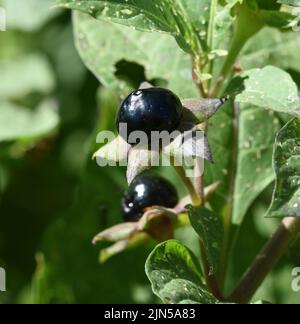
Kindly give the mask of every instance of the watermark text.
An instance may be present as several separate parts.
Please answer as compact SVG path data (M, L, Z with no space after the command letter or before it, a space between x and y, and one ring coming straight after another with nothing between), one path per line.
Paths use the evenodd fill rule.
M300 267L299 267L292 269L292 276L294 279L293 278L291 286L293 291L296 292L300 292Z
M142 131L137 131L131 132L128 136L126 124L120 124L119 132L120 136L116 137L114 133L110 131L103 131L98 134L97 139L98 144L107 144L95 154L97 163L100 167L111 166L126 166L133 167L137 165L144 167L157 167L161 166L166 167L173 165L176 167L184 167L189 178L202 176L204 169L204 159L208 154L209 149L206 137L202 131L193 129L181 132L177 130L170 133L166 131L152 131L150 135ZM197 162L197 168L194 167Z
M6 273L5 269L4 269L0 267L0 292L5 292L6 290Z

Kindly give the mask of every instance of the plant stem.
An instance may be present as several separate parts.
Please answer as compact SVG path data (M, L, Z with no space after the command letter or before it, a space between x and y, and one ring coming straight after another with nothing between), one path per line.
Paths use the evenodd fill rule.
M210 16L208 29L207 36L207 42L208 48L211 52L214 48L214 40L215 20L217 12L218 6L218 0L211 0L210 11ZM207 71L208 74L212 74L213 66L214 62L213 60L209 60ZM207 81L207 92L209 92L211 81L211 79Z
M205 278L206 283L210 291L217 299L222 300L223 298L222 292L221 292L217 278L214 274L211 274L210 267L206 253L205 248L203 241L199 238L199 244L201 252L201 259L203 267ZM204 189L205 185L204 180L204 175L199 176L197 175L202 173L202 161L198 158L196 158L195 167L195 171L196 175L194 185L195 190L201 201L201 205L204 205L205 201ZM218 0L212 0L210 8L210 16L208 29L207 40L208 49L211 50L213 49L213 38L215 23L215 17L217 12ZM198 73L202 74L201 68L201 64L199 59L194 59L193 76L195 82L199 90L200 94L202 98L207 98L211 80L207 81L206 87L204 87L202 81L199 81L198 77ZM213 62L211 60L206 67L206 72L210 74L212 73L213 66ZM204 125L204 130L207 131L208 125L206 122Z
M210 16L208 29L207 38L207 44L209 49L212 50L213 46L213 40L215 24L215 19L217 12L218 4L218 0L211 0L210 11Z
M195 176L195 179L194 184L195 190L200 197L201 197L202 201L204 201L204 186L205 188L204 181L204 176L202 175L200 176ZM198 158L196 158L195 165L195 172L198 174L200 174L202 170L201 164L202 164L201 160Z
M177 173L181 179L185 186L191 198L193 206L201 206L202 202L202 198L198 195L193 184L190 179L186 177L186 173L184 168L181 166L176 166L175 163L174 159L172 157L171 162L171 163Z
M204 203L204 177L202 176L198 179L202 179L199 183L199 189L198 187L199 192L198 193L190 179L186 177L186 172L182 166L176 166L173 157L171 163L177 173L185 185L190 196L192 201L193 206L198 207L202 206ZM222 300L224 299L219 287L218 281L215 275L210 275L210 267L207 261L208 260L203 243L200 239L199 239L202 261L205 278L205 280L210 291L217 299ZM197 168L197 162L196 165Z
M239 303L248 303L254 295L269 273L274 267L300 231L300 218L285 218L280 225L276 232L257 257L244 276L238 286L228 300Z
M214 87L211 92L211 96L216 96L220 95L220 91L223 83L231 72L241 51L249 39L259 31L263 27L263 23L259 20L255 13L248 9L246 5L236 5L236 15L237 17L235 25L235 29L231 46L229 52L225 61L219 77Z
M207 95L202 82L199 78L199 74L201 73L201 65L200 61L201 61L200 55L196 55L193 59L193 63L192 74L193 79L198 91L201 98L205 98Z

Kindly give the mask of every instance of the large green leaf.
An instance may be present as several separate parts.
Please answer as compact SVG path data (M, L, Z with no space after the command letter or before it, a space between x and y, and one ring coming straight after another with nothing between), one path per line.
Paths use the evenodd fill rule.
M45 101L41 106L34 110L29 109L7 102L2 101L0 104L0 141L10 141L19 139L32 138L44 135L53 130L57 127L59 120L55 103L51 101Z
M143 33L115 24L95 20L87 15L78 12L74 16L75 35L77 47L84 62L103 84L111 87L120 88L122 84L116 75L117 64L123 61L140 64L145 67L146 76L148 80L157 78L165 80L168 84L168 87L184 98L196 96L196 89L192 80L192 65L189 56L177 47L176 42L170 37L166 35L155 33ZM170 53L172 53L172 59L170 59Z
M271 166L272 164L273 145L275 136L280 127L280 121L274 112L266 112L257 107L249 106L242 106L241 110L239 126L239 134L238 155L237 168L234 189L233 221L236 225L241 223L248 209L257 197L274 179L274 174Z
M53 90L55 83L54 77L49 64L45 57L39 54L31 54L22 56L16 59L0 61L1 80L0 87L0 98L11 99L20 98L33 93L38 93L47 94Z
M0 6L5 8L7 16L7 29L18 29L23 30L27 32L35 31L37 30L53 17L59 13L59 10L51 8L54 0L28 0L18 1L4 0L0 0Z
M262 68L269 64L283 69L292 69L300 72L300 64L298 52L300 45L300 33L292 32L288 32L282 33L275 29L265 28L254 37L254 38L250 40L242 54L240 62L243 69L247 70L255 68Z
M280 28L286 28L290 27L293 22L295 18L295 16L290 13L277 11L275 10L260 10L258 15L261 20L267 25L271 27Z
M203 243L210 268L210 274L216 273L220 260L220 256L224 235L224 227L221 218L216 214L205 208L198 208L191 206L188 207L189 213L189 217L192 225L195 230L198 234L200 238Z
M221 179L222 183L210 202L215 211L223 215L228 213L228 207L231 203L227 196L233 191L235 198L233 208L233 219L235 223L240 224L246 212L256 198L274 178L274 174L271 168L272 155L274 138L281 125L278 118L271 112L264 111L252 105L242 105L238 123L239 135L238 141L234 144L233 121L233 109L229 103L209 121L209 138L215 159L215 165L206 164L205 175L207 184ZM249 44L246 48L241 59L243 68L250 69L257 66L262 67L269 64L279 65L283 68L292 68L300 71L299 60L297 56L300 39L296 33L279 33L276 29L264 28ZM238 170L235 172L235 163ZM258 127L258 131L252 131Z
M233 157L234 146L233 125L233 110L231 102L227 102L221 110L212 118L208 121L209 125L208 130L208 137L214 159L215 164L206 163L205 168L205 182L208 184L213 183L217 181L221 181L221 184L218 189L210 200L210 203L213 208L218 214L223 215L228 201L228 195L230 191L230 187L231 169L235 160L236 162L236 157Z
M244 83L245 85L245 90L237 96L237 100L241 103L251 104L263 108L279 112L287 113L295 117L300 116L300 100L297 87L289 74L279 68L271 66L260 69L251 70L245 73L247 77Z
M201 32L204 32L204 39L205 39L209 14L210 1L206 0L199 1L197 0L178 0L174 1L166 0L111 0L107 1L101 0L57 0L56 3L72 9L79 10L101 20L111 21L132 27L142 31L156 31L168 33L175 37L182 48L189 52L198 52L202 43Z
M274 179L274 174L271 167L273 146L275 136L281 125L279 120L273 112L263 110L257 107L249 105L241 105L237 120L235 124L233 122L233 109L230 103L227 103L225 107L216 114L209 122L209 139L215 159L215 165L207 164L205 168L205 178L207 183L212 183L216 181L221 181L221 185L210 201L211 205L216 212L224 216L232 213L234 223L239 224L242 222L247 211L255 199ZM234 128L239 131L238 137L235 135ZM232 202L230 197L235 198Z
M279 11L280 5L274 0L248 0L244 2L244 7L247 7L248 12L252 17L252 19L257 19L257 21L266 25L277 28L285 28L290 27L295 17L291 13L287 12ZM236 0L227 1L230 9L239 3L243 5L243 1ZM247 28L245 24L243 28Z
M276 139L274 151L274 167L276 174L276 184L272 204L269 210L268 215L271 217L300 217L300 123L299 119L294 119L281 129Z
M161 298L164 303L181 304L191 303L210 304L218 304L217 300L203 288L199 263L191 251L179 242L175 240L170 240L157 246L147 259L146 264L146 274L151 282L154 293Z

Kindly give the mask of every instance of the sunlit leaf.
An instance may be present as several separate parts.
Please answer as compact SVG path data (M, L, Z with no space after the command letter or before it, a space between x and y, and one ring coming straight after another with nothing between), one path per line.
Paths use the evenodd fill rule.
M242 103L251 104L266 109L289 114L296 117L300 117L300 100L297 87L289 74L276 67L268 66L262 69L257 69L246 72L245 89L242 93L237 96L237 100Z
M276 184L272 204L269 210L268 215L271 217L300 217L300 123L298 119L294 119L281 129L276 139L274 151L274 167L276 174Z
M146 274L151 282L153 291L157 296L161 298L164 303L177 304L195 303L202 304L217 304L218 302L214 297L203 288L200 268L196 257L183 245L179 241L171 240L157 246L147 259L146 266Z

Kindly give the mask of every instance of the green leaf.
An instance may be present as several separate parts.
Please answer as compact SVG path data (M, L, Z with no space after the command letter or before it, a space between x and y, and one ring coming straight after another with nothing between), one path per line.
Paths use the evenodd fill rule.
M273 10L261 10L260 9L259 14L260 19L262 19L265 24L271 27L282 28L288 28L295 18L295 16L289 13L285 12L281 12Z
M45 58L39 54L31 54L26 56L22 56L17 59L0 61L1 80L0 87L0 97L4 99L11 99L20 98L33 93L37 93L48 94L53 90L55 83L54 77L49 64Z
M206 33L209 11L210 1L206 0L199 1L197 0L178 0L174 1L164 0L112 0L108 1L100 0L57 0L56 3L70 9L79 10L92 16L99 20L111 21L131 27L143 31L157 31L167 33L175 37L181 47L188 52L197 53L200 49L202 41L200 33L202 32Z
M279 3L288 5L293 6L299 7L300 5L300 0L278 0Z
M224 10L219 10L216 15L215 20L214 32L213 39L213 50L214 50L219 54L225 54L230 44L232 35L232 27L234 23L234 19L231 15L230 12L231 10L227 7L226 7L222 9Z
M274 179L274 173L271 167L272 163L273 145L275 136L281 125L279 119L273 111L266 112L256 107L243 105L241 109L239 127L239 137L237 168L234 189L233 221L236 225L241 223L248 209L257 197ZM257 127L257 125L263 125L263 127Z
M56 9L51 8L54 0L30 0L22 1L0 0L0 6L6 9L7 17L7 26L8 30L15 29L22 30L28 32L36 31L52 18L58 14L61 11Z
M194 303L203 304L217 304L218 302L215 298L202 287L202 282L200 268L198 261L191 251L179 242L175 240L170 240L157 246L149 256L146 262L146 273L152 285L153 292L165 303L180 304Z
M285 126L279 132L275 142L274 155L274 167L276 175L276 185L271 206L268 212L268 216L273 217L300 217L300 122L298 119L294 119Z
M210 267L210 274L216 273L220 260L220 256L224 235L224 229L223 224L220 217L216 214L209 210L205 208L198 208L191 206L188 207L190 221L193 227L198 234L203 243L206 253Z
M271 66L264 67L266 68L252 70L245 73L248 78L244 82L245 86L245 90L237 96L237 100L241 103L251 104L263 108L279 112L287 113L293 116L300 116L300 101L296 84L294 82L288 73L278 68Z
M234 148L233 139L233 111L231 102L227 102L224 106L215 116L208 121L209 125L208 130L208 140L211 146L212 152L212 156L214 156L214 164L206 163L205 168L205 182L208 184L220 181L221 185L211 198L210 203L214 211L223 216L224 216L224 210L227 203L227 197L229 193L230 180L229 182L230 174L229 170L232 166L233 161L233 146Z
M233 123L233 110L232 103L227 103L209 122L209 127L208 138L212 148L212 153L215 159L215 165L206 164L205 169L205 179L206 183L213 183L221 180L221 184L217 191L210 200L210 204L214 211L223 216L227 216L227 213L233 209L233 222L236 224L241 224L247 211L255 199L274 179L274 174L271 167L274 139L281 126L279 120L273 112L264 110L254 106L248 105L241 105L236 126ZM230 195L234 195L233 206L230 206L228 199ZM235 127L240 130L238 138L234 132ZM265 125L257 130L257 125Z
M44 135L52 131L57 127L59 120L55 103L51 101L46 101L40 105L37 109L33 110L29 109L7 102L2 101L0 104L0 141L11 141L19 139L34 138Z
M104 85L119 89L125 86L116 75L116 67L119 62L133 62L145 67L146 78L149 80L156 79L161 79L169 85L167 86L181 97L186 98L191 98L195 97L197 93L192 78L192 64L189 56L179 49L174 40L167 35L155 33L143 33L120 25L96 20L82 13L75 13L74 18L74 24L76 44L79 52L84 62L88 67ZM170 59L170 53L172 53L172 59Z
M256 20L256 23L262 27L265 25L277 28L284 28L291 27L291 23L294 21L295 17L292 13L287 12L279 11L280 5L274 0L267 1L265 0L248 0L241 6L237 7L238 10L234 12L239 18L240 13L239 10L243 7L245 11L253 21ZM248 29L248 25L245 22L244 18L244 29Z
M283 33L275 29L265 28L252 39L251 39L245 48L241 57L241 65L244 70L247 70L255 68L262 68L269 64L283 69L293 69L300 72L300 62L298 52L300 45L300 33L292 32L287 32Z

